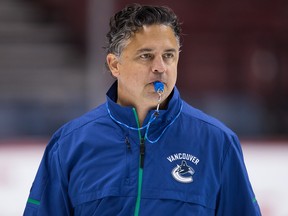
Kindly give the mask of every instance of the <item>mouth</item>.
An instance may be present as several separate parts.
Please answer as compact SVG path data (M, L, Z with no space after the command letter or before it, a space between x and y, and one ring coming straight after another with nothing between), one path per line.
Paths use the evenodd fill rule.
M153 81L148 83L149 85L153 85L154 87L154 83L163 83L165 86L165 82L161 80L153 80Z

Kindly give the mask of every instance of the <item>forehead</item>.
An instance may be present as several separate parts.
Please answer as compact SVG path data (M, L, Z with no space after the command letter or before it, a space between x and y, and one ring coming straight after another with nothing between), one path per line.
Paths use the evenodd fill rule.
M130 38L128 43L124 50L129 51L133 51L137 52L137 50L144 49L156 50L167 49L174 49L178 50L179 46L178 42L173 30L170 26L157 24L158 25L145 25Z

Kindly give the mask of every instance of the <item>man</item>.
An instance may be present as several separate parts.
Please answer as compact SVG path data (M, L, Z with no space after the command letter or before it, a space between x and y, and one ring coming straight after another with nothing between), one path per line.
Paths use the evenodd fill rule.
M107 65L116 80L107 93L107 102L81 117L68 123L56 132L47 147L29 196L24 215L121 215L125 216L136 215L191 215L252 216L261 214L249 181L240 146L237 136L220 122L190 106L181 99L175 86L180 48L180 36L181 30L176 16L169 8L154 6L141 6L136 4L128 6L111 18L107 51Z

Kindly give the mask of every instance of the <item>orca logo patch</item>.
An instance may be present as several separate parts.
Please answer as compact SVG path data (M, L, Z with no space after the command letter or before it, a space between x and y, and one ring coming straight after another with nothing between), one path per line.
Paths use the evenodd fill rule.
M171 173L174 179L179 182L182 183L189 183L193 182L193 176L195 173L195 171L188 163L196 165L201 161L198 158L190 154L182 153L176 153L178 154L171 155L168 157L166 158L172 163L176 161L178 161L177 162L176 166L172 169Z
M195 172L192 167L188 166L186 161L184 160L182 160L181 165L177 165L172 171L171 173L175 180L176 180L182 183L189 183L193 182L193 178L192 177Z

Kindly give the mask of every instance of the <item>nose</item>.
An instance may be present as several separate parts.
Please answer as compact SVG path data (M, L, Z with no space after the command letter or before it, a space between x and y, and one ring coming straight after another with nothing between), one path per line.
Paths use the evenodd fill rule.
M162 57L163 56L155 56L155 57L152 64L152 71L155 73L161 73L165 72L167 68L166 69L166 65Z

